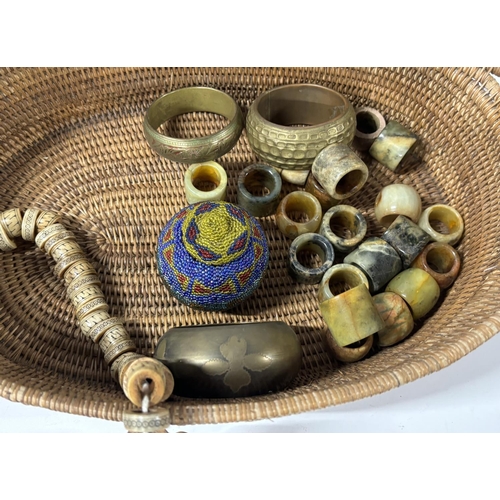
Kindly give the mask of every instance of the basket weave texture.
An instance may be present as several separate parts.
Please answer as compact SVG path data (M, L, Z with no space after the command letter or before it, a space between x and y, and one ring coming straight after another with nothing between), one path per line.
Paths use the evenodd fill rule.
M500 328L498 299L500 291L499 245L500 241L500 87L490 75L491 68L406 68L221 68L85 69L0 69L0 209L33 207L60 212L99 274L112 315L122 317L140 352L151 355L159 338L171 327L198 324L284 320L298 332L303 352L303 366L292 387L280 393L235 400L201 400L173 398L164 405L170 409L173 424L215 423L271 418L343 403L378 394L448 366L495 335ZM367 157L371 177L363 190L348 201L366 214L370 237L384 232L374 218L374 201L382 186L396 182L410 183L420 193L424 208L437 202L453 205L464 217L466 232L458 248L463 258L463 270L452 288L442 297L437 312L417 325L417 331L400 345L381 350L361 362L348 366L331 359L321 337L325 328L316 299L317 286L294 284L286 269L289 241L276 229L274 217L260 219L271 249L269 268L263 283L249 300L227 313L197 312L179 303L168 293L156 272L155 251L157 236L170 217L186 204L183 188L184 165L161 158L150 150L142 133L142 122L146 109L159 95L184 86L202 85L218 88L233 96L245 112L258 94L277 85L306 82L324 85L343 93L356 106L374 106L388 119L398 120L421 138L412 163L394 173ZM118 420L131 405L112 379L99 348L81 334L63 283L53 275L54 262L32 244L20 241L15 252L0 254L0 396L23 403L76 414ZM228 201L236 202L236 183L238 171L256 161L244 131L234 150L218 160L228 172ZM199 112L170 122L170 132L189 138L215 132L225 121ZM285 183L284 193L295 188Z

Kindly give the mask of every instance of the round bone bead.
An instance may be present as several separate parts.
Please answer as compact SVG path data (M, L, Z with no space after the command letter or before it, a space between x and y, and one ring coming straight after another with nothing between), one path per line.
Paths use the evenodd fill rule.
M278 207L276 214L276 222L279 229L286 237L295 239L300 234L315 232L318 228L321 222L322 216L321 206L318 200L311 194L303 191L294 191L283 198ZM306 214L307 218L307 222L296 222L290 218L293 212Z
M105 333L104 333L99 341L99 345L102 351L105 352L111 349L112 346L118 345L126 340L130 340L128 333L122 323L119 323L108 329Z
M362 345L355 345L341 347L337 344L329 329L325 329L324 336L325 340L335 359L349 363L356 362L364 358L369 352L373 345L374 338L373 334L359 342Z
M411 312L403 298L392 292L384 292L374 296L373 299L379 313L385 323L385 327L378 332L379 341L379 345L383 347L391 346L405 339L411 332L414 326L414 320Z
M320 228L320 234L326 237L333 246L336 251L340 253L348 253L358 246L366 236L367 228L367 223L365 218L359 210L349 205L338 205L331 208L324 214Z
M360 151L368 151L374 141L380 134L386 125L386 121L379 111L370 107L362 107L357 109L356 110L356 124L355 135L353 143L353 147Z
M70 284L74 280L81 277L92 274L98 275L96 271L92 264L85 259L81 259L71 263L65 271L64 275L64 279L66 284Z
M75 254L84 253L83 250L78 243L74 240L68 239L70 240L63 240L56 243L51 249L50 254L55 261L58 262L62 259L71 255Z
M103 335L110 329L115 326L120 325L123 327L123 321L114 317L112 317L100 322L93 326L89 331L88 336L92 341L96 343L100 341Z
M263 164L253 164L242 170L238 177L237 190L237 195L238 205L245 209L247 212L256 217L263 217L271 215L275 213L278 206L282 185L281 177L273 167ZM264 191L264 189L268 192L264 194L253 194Z
M1 224L0 227L0 250L3 251L7 252L17 248L17 244L7 235L7 232Z
M2 225L8 237L12 239L17 237L21 237L22 233L22 214L19 208L10 209L1 213L0 216L0 225Z
M385 290L387 292L393 292L401 296L407 303L412 313L414 319L418 319L426 315L432 309L439 299L440 293L440 288L437 282L429 273L418 268L409 268L399 274L389 282Z
M380 289L402 270L402 262L396 250L388 243L380 238L372 237L367 239L356 249L344 258L344 263L355 265L361 269L366 275L368 279L370 292L375 293Z
M323 277L318 290L318 299L320 303L335 296L337 294L364 283L367 289L369 289L369 283L365 274L358 268L350 264L336 264L326 271L325 275Z
M50 226L61 221L60 215L56 213L48 211L42 211L38 217L36 221L37 230L40 232Z
M343 200L357 193L364 185L368 178L368 169L365 163L346 144L332 144L321 151L314 160L311 171L314 176L329 195L335 199L339 200Z
M65 226L59 223L51 225L45 229L39 232L35 238L35 243L41 250L45 250L45 245L49 239L57 233L62 231L66 231Z
M206 162L193 164L185 171L184 182L186 198L189 204L205 201L216 201L225 200L226 196L227 182L227 174L223 167L218 163L214 161L208 161Z
M123 421L125 429L130 433L165 433L170 424L170 414L167 409L155 407L156 408L150 408L147 413L143 413L141 409L128 410L123 412Z
M54 269L54 273L57 277L62 278L68 268L73 264L80 261L87 262L84 254L81 252L79 253L75 253L61 259L56 265Z
M79 320L79 325L82 332L85 336L89 336L90 333L94 327L102 322L109 320L111 318L107 311L103 310L98 310L96 311L92 311L83 316Z
M384 323L377 310L369 291L363 283L357 286L335 296L320 303L320 310L324 320L336 342L341 348L359 341L375 333L384 328Z
M35 208L28 208L25 212L23 217L21 231L23 239L27 241L35 241L36 227L36 220L39 214L40 214L40 210Z
M85 287L77 290L70 298L75 308L77 309L87 303L99 297L105 299L104 295L101 289L98 285L88 285Z
M76 240L73 232L66 230L61 231L57 232L50 237L45 243L43 249L45 252L53 257L51 254L51 250L55 247L55 245L61 241L72 240Z
M461 264L460 254L451 246L445 243L433 242L425 247L421 254L413 262L412 267L420 268L429 273L437 282L441 289L445 289L451 286L457 277L460 270Z
M84 317L91 312L98 311L102 310L108 312L109 307L104 298L98 297L91 301L83 304L76 309L76 317L80 323Z
M94 273L92 273L84 276L78 277L70 282L66 290L67 296L71 299L72 295L81 289L86 287L89 285L100 285L100 278Z
M334 257L334 250L331 244L325 237L315 233L305 233L294 239L290 247L289 254L289 274L296 282L306 284L315 284L320 282L325 272L333 265ZM298 259L299 252L308 251L314 253L319 256L322 264L317 267L308 267L300 263Z
M414 187L404 184L391 184L383 188L377 196L375 203L375 217L382 225L388 227L399 215L403 215L418 224L422 209L420 197Z
M403 265L403 269L407 269L430 241L430 236L417 225L407 218L403 216L398 216L381 237L381 238L389 243L398 253L401 259Z
M428 233L433 241L455 245L460 239L464 230L464 223L462 218L458 211L448 205L440 204L436 204L424 210L417 224L427 233ZM435 230L431 223L440 224L443 229Z
M120 356L125 353L132 352L136 352L136 347L134 342L129 338L127 339L122 339L119 343L115 343L111 345L105 350L103 349L104 358L105 364L109 365Z
M394 171L414 145L418 139L416 135L396 121L389 121L386 126L374 141L369 150L369 154L381 164Z
M140 407L142 403L142 393L141 389L145 381L149 381L150 387L152 391L150 394L150 405L153 406L167 399L172 393L174 386L174 379L170 370L160 361L156 359L143 356L126 362L123 367L119 369L119 383L128 399L136 405ZM114 359L119 362L121 356Z
M306 192L310 193L317 198L322 208L322 211L325 212L330 208L340 203L340 201L333 198L327 193L319 183L312 173L311 171L307 178L306 183L304 188Z

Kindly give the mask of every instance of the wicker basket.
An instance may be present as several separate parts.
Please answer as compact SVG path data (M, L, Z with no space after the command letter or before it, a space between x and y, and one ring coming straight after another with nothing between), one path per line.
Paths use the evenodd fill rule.
M500 289L499 245L500 239L500 88L487 69L288 68L62 69L0 69L0 210L31 206L60 212L98 271L112 314L122 317L140 352L151 354L157 341L169 327L198 324L276 320L282 318L298 332L303 350L303 367L293 386L280 393L235 400L194 400L173 398L164 405L170 409L173 424L213 423L271 418L344 403L385 391L446 367L490 338L499 331L498 296ZM401 121L421 138L415 161L394 174L369 158L370 178L363 191L350 200L367 216L370 235L380 235L383 229L375 222L373 207L378 190L391 182L411 183L421 195L424 207L439 202L451 204L463 214L467 231L458 249L463 257L463 269L456 283L443 297L435 314L419 324L414 334L400 345L384 349L353 365L341 365L330 358L322 340L323 323L316 299L316 287L293 284L285 269L289 242L277 230L272 216L261 220L271 248L270 266L265 282L249 301L228 313L194 312L170 297L155 271L155 243L161 227L185 202L182 180L186 165L170 162L151 152L142 133L142 119L149 104L161 94L183 86L204 85L218 88L234 96L244 111L261 92L278 85L301 82L318 83L345 94L356 106L375 106L386 118ZM0 254L0 395L13 401L81 415L120 420L123 410L131 406L111 377L98 348L81 335L63 284L52 273L54 263L31 244L22 242L14 252ZM228 200L235 202L237 172L255 160L244 132L235 148L220 160L229 177ZM169 125L171 132L190 137L214 132L224 121L199 113L176 119Z

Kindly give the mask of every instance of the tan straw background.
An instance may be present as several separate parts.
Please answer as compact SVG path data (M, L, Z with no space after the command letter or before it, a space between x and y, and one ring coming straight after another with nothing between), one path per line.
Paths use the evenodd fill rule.
M122 317L139 351L150 355L160 337L172 326L283 319L297 331L303 351L303 367L292 387L280 393L235 400L192 400L173 397L167 404L174 424L227 422L271 418L335 405L377 394L442 369L485 342L500 329L498 294L500 290L499 246L500 126L500 86L490 75L491 68L159 68L0 69L0 209L31 206L59 212L98 271L112 314ZM463 258L463 269L457 283L443 296L436 313L418 325L418 330L402 344L379 351L360 363L342 366L330 358L322 340L323 323L316 299L316 287L294 284L285 272L289 241L276 229L273 216L261 220L272 253L265 281L252 298L229 313L195 312L171 298L155 272L155 247L157 235L171 216L185 204L182 181L186 165L172 163L152 153L142 134L142 120L149 103L164 93L183 86L208 85L232 94L244 111L261 92L278 85L303 82L319 83L345 94L355 106L375 106L387 119L397 119L421 138L414 161L394 174L366 156L371 176L363 191L351 200L367 217L370 235L379 235L384 230L374 221L373 206L377 192L388 183L401 182L413 185L421 195L424 207L440 201L454 206L464 216L466 232L458 248ZM129 403L111 379L99 349L81 335L63 285L52 273L53 263L30 243L20 243L15 252L0 254L0 396L11 400L75 414L118 420ZM244 132L234 149L220 160L229 176L228 200L236 202L236 173L255 160ZM188 137L214 132L224 121L201 113L175 120L170 132Z

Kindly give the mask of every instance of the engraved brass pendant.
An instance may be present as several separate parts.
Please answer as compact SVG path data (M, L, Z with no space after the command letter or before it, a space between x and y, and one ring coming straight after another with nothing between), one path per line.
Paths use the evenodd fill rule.
M283 322L271 322L183 327L172 328L161 338L153 355L171 370L175 380L174 394L186 397L223 398L250 396L281 390L289 384L298 373L301 363L301 348L298 338L293 329Z

